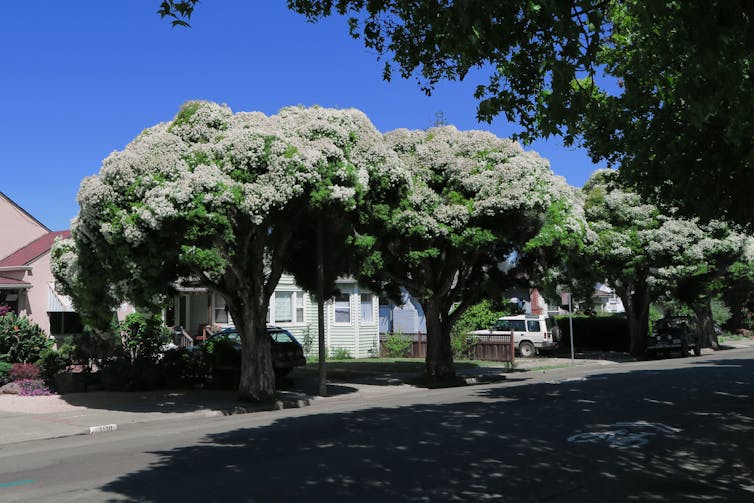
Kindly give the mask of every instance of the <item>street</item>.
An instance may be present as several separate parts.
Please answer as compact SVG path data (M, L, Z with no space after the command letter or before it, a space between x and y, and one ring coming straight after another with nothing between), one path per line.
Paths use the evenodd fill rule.
M754 348L723 351L697 358L683 358L510 374L504 383L432 390L389 387L373 395L344 394L303 408L170 423L162 422L110 433L13 444L0 448L0 501L134 501L145 502L194 501L218 502L323 501L559 501L754 501Z

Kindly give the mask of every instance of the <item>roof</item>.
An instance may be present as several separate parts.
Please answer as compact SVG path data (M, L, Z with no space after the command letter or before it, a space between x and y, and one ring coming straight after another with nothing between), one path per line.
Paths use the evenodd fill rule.
M7 289L28 288L32 285L21 280L0 276L0 289Z
M57 237L66 238L70 236L70 230L51 232L44 235L12 253L0 261L0 267L18 267L27 265L51 249L54 242Z

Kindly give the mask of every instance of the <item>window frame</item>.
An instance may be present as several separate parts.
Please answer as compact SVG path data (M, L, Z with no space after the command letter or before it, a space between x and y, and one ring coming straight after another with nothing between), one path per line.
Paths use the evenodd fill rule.
M334 326L353 326L354 323L353 308L351 300L352 293L341 293L334 298L332 302L332 321ZM349 322L337 321L338 304L347 302L343 300L338 300L339 297L344 297L347 299L349 320Z

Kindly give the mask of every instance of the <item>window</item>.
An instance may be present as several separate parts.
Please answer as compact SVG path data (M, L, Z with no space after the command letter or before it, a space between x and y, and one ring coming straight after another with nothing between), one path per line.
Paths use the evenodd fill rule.
M372 294L368 293L363 293L360 295L361 303L361 323L374 323L373 298Z
M525 331L525 324L524 320L511 320L511 326L513 331L518 331L522 332Z
M295 317L295 321L298 323L304 323L304 300L302 291L295 294L295 304L296 308Z
M227 324L232 322L227 307L227 305L223 297L219 295L214 295L214 319L215 323L220 323Z
M293 320L292 313L293 305L292 300L293 296L293 292L275 292L275 323L291 323Z
M304 323L304 296L302 291L275 291L272 296L268 307L267 318L267 322L271 324L284 323Z
M540 322L537 320L527 320L527 330L530 332L540 332Z
M350 296L347 294L340 294L335 298L334 305L334 323L339 324L351 324L351 315Z

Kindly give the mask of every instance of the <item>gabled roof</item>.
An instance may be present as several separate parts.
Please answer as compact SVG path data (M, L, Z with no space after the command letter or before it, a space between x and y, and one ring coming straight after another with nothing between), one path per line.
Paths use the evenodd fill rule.
M0 261L0 267L18 267L27 265L51 249L54 242L57 237L66 238L70 236L70 230L51 232L44 235L12 253Z
M9 203L15 207L30 219L44 229L51 232L50 229L38 220L19 205L8 196L0 191L0 197L6 199Z

